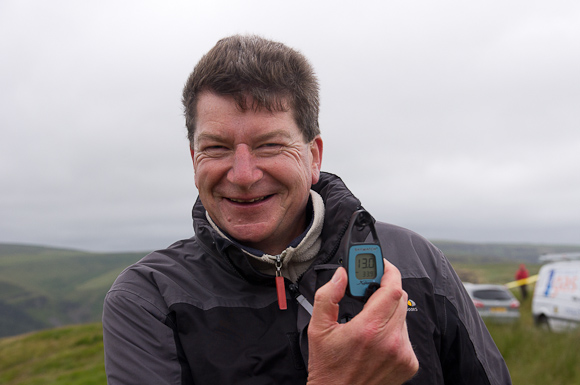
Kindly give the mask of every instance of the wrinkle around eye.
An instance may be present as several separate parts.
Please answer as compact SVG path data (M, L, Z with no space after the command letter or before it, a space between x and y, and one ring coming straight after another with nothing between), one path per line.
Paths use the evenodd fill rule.
M278 155L284 153L294 153L301 152L304 147L304 143L297 141L293 141L289 143L277 143L275 142L262 144L253 152L259 155L270 156Z
M269 143L260 146L256 149L253 151L256 155L261 156L272 156L277 155L281 153L285 145L273 143Z
M203 156L213 158L217 158L226 156L230 154L231 150L228 148L224 146L207 146L199 151L200 156Z

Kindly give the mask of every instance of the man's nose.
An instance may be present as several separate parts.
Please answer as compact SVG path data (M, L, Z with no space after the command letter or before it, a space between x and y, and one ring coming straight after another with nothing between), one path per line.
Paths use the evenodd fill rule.
M246 145L238 145L234 152L233 159L233 163L227 175L229 181L234 184L247 188L251 187L256 182L262 178L263 173L257 165L255 156L252 153L250 148Z

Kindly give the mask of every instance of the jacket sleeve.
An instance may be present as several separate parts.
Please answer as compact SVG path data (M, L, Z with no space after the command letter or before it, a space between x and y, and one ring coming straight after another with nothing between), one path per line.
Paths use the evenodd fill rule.
M446 272L445 292L435 296L439 306L443 310L439 316L442 335L440 356L445 384L463 384L476 385L480 384L503 385L510 385L511 381L508 369L502 356L473 304L462 283L446 259L444 264Z
M184 380L177 346L173 328L168 325L168 320L164 311L136 293L122 289L112 289L105 298L103 316L103 335L105 355L105 366L107 374L108 384L113 385L149 384L170 385L189 383Z

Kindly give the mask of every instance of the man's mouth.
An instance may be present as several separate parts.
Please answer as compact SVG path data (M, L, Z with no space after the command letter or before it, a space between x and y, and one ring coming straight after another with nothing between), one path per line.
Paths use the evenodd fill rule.
M271 196L262 196L264 197L260 197L251 199L245 199L227 198L231 201L237 203L243 203L247 204L250 203L254 203L262 201L266 199Z

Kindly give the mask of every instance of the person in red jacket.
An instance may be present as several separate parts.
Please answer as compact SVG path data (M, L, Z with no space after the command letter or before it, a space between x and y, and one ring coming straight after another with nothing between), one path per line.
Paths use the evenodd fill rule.
M521 280L529 277L529 273L525 266L525 264L521 263L523 264L520 264L519 268L516 272L515 276L515 280ZM520 287L522 298L524 301L527 297L527 284L521 284Z

